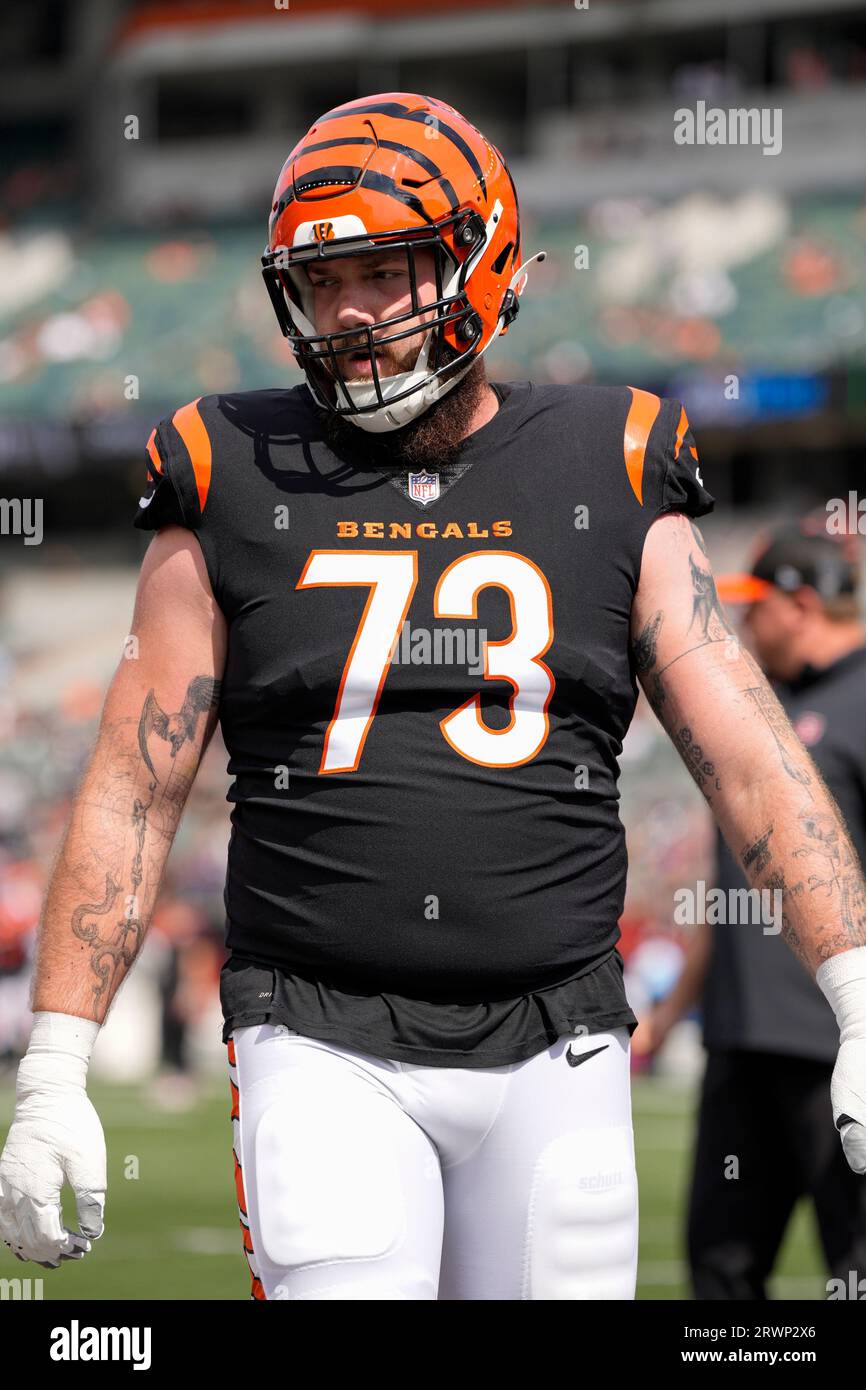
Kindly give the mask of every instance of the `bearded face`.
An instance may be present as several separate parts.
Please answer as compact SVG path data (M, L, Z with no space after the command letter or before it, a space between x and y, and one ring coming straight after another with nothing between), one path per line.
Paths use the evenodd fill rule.
M405 250L384 250L380 253L311 263L306 269L310 315L319 333L357 334L357 348L340 354L340 370L347 381L370 381L374 375L365 333L372 328L377 372L383 378L413 370L424 342L427 323L436 317L436 310L422 311L400 326L406 336L377 347L379 339L395 332L393 326L377 334L375 326L395 316L408 313L412 306L411 280ZM359 438L358 427L346 419L323 410L328 443L340 455L358 456L382 466L419 469L453 462L487 388L484 362L479 359L459 382L415 420L400 429ZM419 248L415 254L416 285L419 305L435 303L437 295L434 254L431 248ZM427 364L434 369L457 355L446 346L441 349L442 357ZM347 335L344 346L353 342Z

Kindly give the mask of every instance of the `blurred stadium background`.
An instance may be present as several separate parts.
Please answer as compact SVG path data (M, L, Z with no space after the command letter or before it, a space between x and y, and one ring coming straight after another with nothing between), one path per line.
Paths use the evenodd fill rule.
M289 148L322 110L368 92L418 89L454 104L502 148L520 192L526 253L546 248L550 259L533 272L517 326L487 358L493 379L627 382L684 400L697 436L704 477L719 503L703 527L717 572L740 565L761 525L818 508L862 485L866 418L866 13L856 0L591 0L589 5L502 0L209 0L155 4L121 0L10 0L0 14L0 389L0 492L4 499L44 499L43 541L0 534L0 1131L11 1117L15 1061L27 1042L29 962L42 891L126 630L145 538L129 525L144 476L144 443L155 421L187 400L208 392L290 384L301 379L277 331L258 270L272 185ZM229 827L224 752L217 734L188 805L148 943L98 1042L91 1077L110 1146L108 1230L93 1259L45 1275L45 1297L201 1298L247 1296L231 1178L230 1125L216 986L222 954L222 884ZM713 832L702 801L642 699L624 751L622 792L632 871L621 945L637 1010L669 988L682 960L682 936L671 922L673 886L708 876ZM635 1063L634 1092L642 1202L639 1298L686 1298L680 1220L701 1054L697 1016L680 1025L651 1066ZM776 156L748 146L676 146L673 111L697 103L783 111L783 148ZM823 1298L825 1278L808 1212L799 1209L771 1287L776 1298ZM0 1276L21 1273L4 1249Z

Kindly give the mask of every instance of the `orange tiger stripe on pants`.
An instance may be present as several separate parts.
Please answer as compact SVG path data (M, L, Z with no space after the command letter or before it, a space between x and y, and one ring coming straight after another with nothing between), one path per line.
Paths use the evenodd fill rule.
M251 1233L249 1229L246 1197L243 1182L242 1167L239 1158L240 1097L237 1079L235 1049L233 1039L229 1039L227 1045L231 1098L231 1117L233 1132L233 1145L234 1175L243 1247L250 1271L251 1281L251 1299L266 1301L266 1297L257 1266Z

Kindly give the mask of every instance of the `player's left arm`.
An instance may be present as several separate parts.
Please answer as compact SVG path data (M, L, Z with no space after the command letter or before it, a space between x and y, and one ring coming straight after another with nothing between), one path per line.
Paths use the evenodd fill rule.
M866 882L841 812L758 665L738 639L719 602L708 556L700 531L684 514L670 513L657 519L647 533L631 618L632 655L638 678L655 712L703 794L732 853L753 888L779 890L782 909L780 933L828 997L840 1025L842 1046L832 1082L834 1113L848 1160L855 1171L866 1172Z

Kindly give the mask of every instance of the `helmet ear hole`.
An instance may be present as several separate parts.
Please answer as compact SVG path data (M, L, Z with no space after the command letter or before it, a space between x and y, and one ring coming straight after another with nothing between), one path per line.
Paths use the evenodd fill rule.
M513 242L509 242L497 256L491 267L494 274L498 276L502 274L509 256L513 250Z

